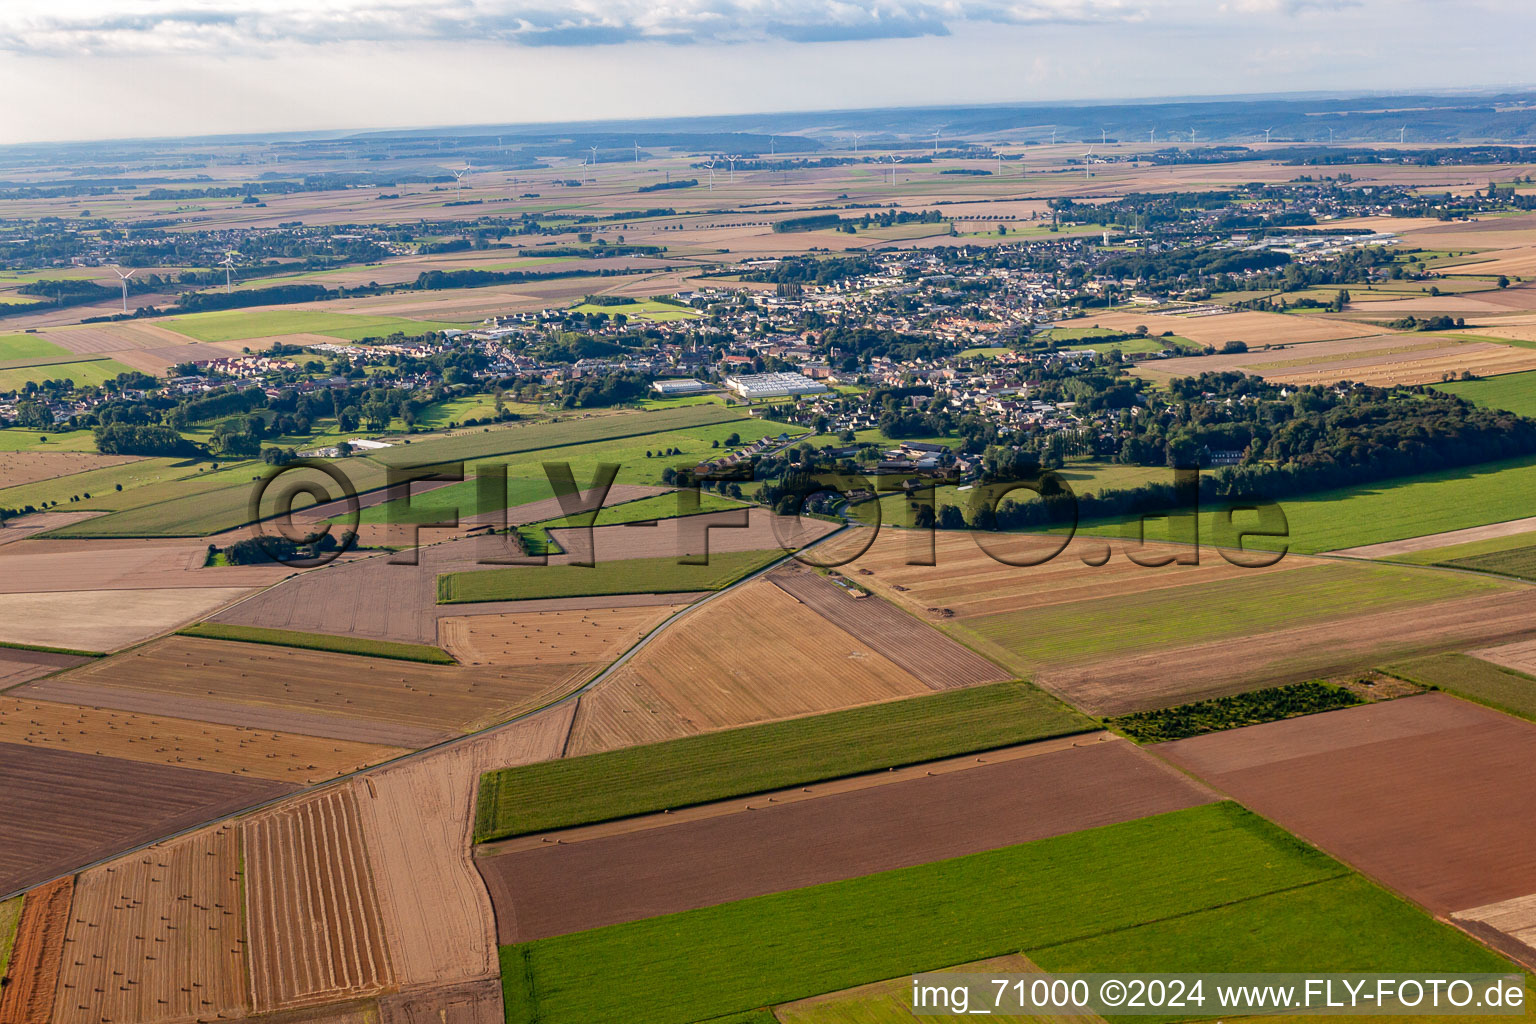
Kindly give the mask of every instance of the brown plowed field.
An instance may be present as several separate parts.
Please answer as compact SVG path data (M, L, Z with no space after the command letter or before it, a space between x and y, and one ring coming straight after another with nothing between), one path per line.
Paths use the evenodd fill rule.
M293 787L269 781L29 746L0 744L0 893L8 893L172 832L290 792Z
M293 573L293 569L272 565L204 568L208 544L200 542L46 539L0 548L0 593L17 594L68 591L135 591L190 588L248 588L270 585ZM132 594L116 595L125 608L137 600Z
M979 616L1254 576L1319 564L1319 560L1288 554L1271 568L1243 568L1231 565L1214 549L1202 548L1198 565L1172 565L1150 568L1131 561L1126 552L1133 551L1145 561L1170 554L1188 554L1188 547L1156 543L1139 546L1126 541L1087 537L1075 538L1063 552L1040 565L1017 566L998 561L979 546L983 544L1014 562L1045 558L1060 545L1059 539L1025 534L979 534L957 531L937 531L934 543L934 566L907 565L911 554L908 541L898 530L883 530L864 554L839 570L855 582L926 619ZM855 534L828 542L829 555L845 545L864 543L864 537ZM1099 567L1083 563L1085 557L1100 556L1109 548L1111 558Z
M261 712L292 711L331 716L354 727L371 722L410 729L425 742L438 739L523 711L594 671L590 663L512 663L472 666L444 666L175 635L69 673L63 680L158 694L182 694L249 706Z
M71 909L67 947L52 1019L57 1024L96 1024L130 1020L136 1024L237 1017L248 1007L247 972L241 910L240 856L235 825L225 823L95 868L79 876Z
M54 999L65 945L74 879L66 877L31 890L24 899L22 913L5 978L7 984L0 992L0 1020L8 1024L51 1024Z
M652 827L629 826L625 831L549 844L523 844L512 852L485 851L475 859L492 893L502 943L520 942L924 863L1209 802L1215 797L1126 741L1099 734L996 752L936 771L910 770L901 781L871 780L871 784L777 804L765 796L733 802L730 812Z
M1123 714L1358 669L1388 660L1526 635L1536 619L1536 591L1525 589L1417 605L1413 607L1339 618L1242 637L1042 669L1033 680L1080 709L1099 715Z
M593 670L613 660L682 606L673 604L560 611L536 611L519 614L480 615L440 619L440 645L464 665L586 666Z
M250 588L207 587L170 589L65 591L0 594L0 641L90 651L113 651L206 617L209 613L248 593Z
M358 782L357 799L397 980L402 988L456 984L499 977L494 916L483 883L470 862L469 849L477 786L481 772L558 757L568 734L573 708L568 704L416 759L370 773ZM495 1020L500 1021L500 997L497 991Z
M363 996L392 985L394 977L352 785L347 783L256 816L242 823L252 1005L259 1012Z
M936 690L1010 678L1004 670L921 621L899 610L877 596L855 597L829 579L794 561L768 575L768 580L840 628Z
M832 710L928 691L927 685L764 579L752 582L723 594L680 619L581 699L569 752L579 754L710 730Z
M1442 915L1536 892L1536 816L1526 812L1536 795L1530 767L1536 760L1536 725L1437 692L1161 744L1151 750L1375 879Z
M0 743L62 750L296 784L321 782L405 752L401 748L311 737L163 716L28 699L0 695Z
M86 663L89 659L68 655L0 648L0 691L42 676Z
M504 1017L501 988L498 980L488 979L451 986L427 989L387 996L380 1000L380 1024L502 1024Z

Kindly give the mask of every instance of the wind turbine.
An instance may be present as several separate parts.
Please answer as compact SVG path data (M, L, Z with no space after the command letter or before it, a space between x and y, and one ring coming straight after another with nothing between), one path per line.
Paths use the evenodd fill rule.
M456 190L461 197L462 191L462 180L464 175L468 173L469 166L466 160L466 167L460 170L450 170L456 181Z
M730 168L729 173L729 181L734 183L734 165L738 158L738 157L734 155L726 156Z
M776 137L770 135L770 155L776 155Z
M714 169L716 162L716 158L711 157L707 162L702 163L704 167L709 170L709 191L712 192L714 183Z
M1093 153L1093 148L1090 146L1084 157L1084 161L1085 181L1089 180L1090 176L1090 167L1091 157Z
M893 153L886 155L886 159L890 162L890 184L894 187L896 184L896 172L897 156Z
M119 266L113 265L112 269L116 272L119 277L121 282L123 305L123 311L126 315L128 311L127 303L128 287L127 281L136 273L136 269L123 273Z
M1149 130L1149 143L1155 142L1155 127L1150 129Z
M1405 140L1406 124L1400 127L1400 144L1403 144Z
M1057 130L1053 127L1051 131L1051 145L1054 146L1056 145Z
M858 142L861 137L861 133L850 133L853 141L853 146L852 150L855 155L858 151Z
M1267 145L1270 141L1270 137L1272 130L1272 127L1263 129L1265 136L1265 142Z
M1107 129L1101 127L1101 145L1107 145Z
M940 134L940 129L935 129L933 133L933 155L938 156L938 145Z
M1192 127L1190 130L1190 139L1192 145L1195 142L1196 136L1196 129Z
M234 251L229 251L219 265L222 265L226 270L226 292L232 291L232 270L235 265L235 258L241 254Z
M640 161L639 158L639 153L638 142L639 141L635 140L634 145L634 161L637 167Z
M1329 127L1329 141L1332 146L1334 139L1334 131L1335 131L1333 127Z

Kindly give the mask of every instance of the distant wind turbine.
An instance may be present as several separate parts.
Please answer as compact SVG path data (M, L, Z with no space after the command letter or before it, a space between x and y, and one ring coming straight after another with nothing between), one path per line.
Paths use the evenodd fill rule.
M1265 137L1265 142L1267 145L1270 141L1271 132L1273 131L1272 127L1263 129Z
M933 155L937 157L938 151L938 145L941 129L936 129L933 133Z
M591 152L592 178L593 182L595 182L595 167L597 160L597 147L595 146L590 147Z
M1149 143L1155 142L1155 127L1150 129L1149 130Z
M1400 127L1400 144L1404 143L1405 140L1406 124Z
M123 311L126 315L128 311L127 303L128 289L128 279L132 277L136 270L130 270L125 274L118 265L113 265L114 270L120 278L122 291Z
M714 183L714 169L716 162L716 158L712 157L702 165L709 171L709 191L712 192Z
M1107 145L1107 129L1101 127L1101 145Z
M894 187L896 184L896 172L897 156L893 153L887 155L886 159L890 162L890 184Z
M220 264L226 269L226 292L232 291L232 271L235 265L235 258L241 254L234 251L228 251L224 259Z
M850 133L853 141L853 153L857 155L858 149L858 142L861 137L861 133Z

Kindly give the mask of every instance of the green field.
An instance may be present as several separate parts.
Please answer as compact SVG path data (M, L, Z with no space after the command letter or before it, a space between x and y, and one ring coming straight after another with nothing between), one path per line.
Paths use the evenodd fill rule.
M100 358L0 369L0 392L18 391L28 382L41 382L51 380L71 380L76 387L97 386L124 373L134 372L132 368L111 359Z
M1464 654L1444 653L1404 661L1387 666L1383 669L1390 674L1420 685L1438 688L1528 720L1536 721L1536 678Z
M1441 565L1453 560L1509 551L1529 546L1536 541L1536 530L1466 542L1388 556L1382 560L1405 564L1424 565Z
M1048 971L1508 971L1507 962L1236 804L1222 802L953 859L508 947L500 951L507 1020L513 1024L588 1024L597 1020L630 1024L687 1024L883 980L1021 951Z
M1448 567L1515 577L1528 580L1536 580L1536 545L1526 544L1516 547L1472 555L1448 558L1436 563Z
M481 419L492 418L497 415L494 394L477 394L436 403L420 411L415 421L417 426L429 429L447 428L450 423L461 423L469 419ZM504 402L504 408L520 416L532 418L543 415L545 411L540 405L508 400Z
M643 300L630 304L610 306L590 304L580 304L571 308L570 312L583 314L604 313L611 317L617 314L622 314L631 319L639 318L661 322L697 318L701 313L691 308L650 300Z
M124 495L137 488L197 475L197 464L181 459L154 457L0 489L0 507L23 508L29 505L39 508L46 502L58 502L72 510L120 507ZM71 500L76 497L80 497L79 503Z
M1524 416L1536 416L1536 370L1502 375L1473 381L1464 381L1433 385L1438 390L1456 395L1483 407L1505 410ZM1489 339L1501 342L1505 339Z
M0 903L0 977L4 977L19 925L22 905L24 897L18 896Z
M204 622L186 627L178 631L182 635L221 640L290 647L362 656L445 665L458 664L447 652L435 646L381 640L352 636L341 636L300 631Z
M680 564L677 556L601 562L593 567L566 565L531 566L449 573L438 576L438 603L448 604L643 593L680 593L718 590L788 554L781 549L753 551L709 553L707 565Z
M578 517L559 517L517 528L527 551L533 555L560 551L548 531L565 527L589 525L575 520L590 520L592 526L608 526L651 521L659 521L689 515L748 509L749 505L702 490L698 493L698 508L686 509L682 504L684 491L657 495L605 506L596 511L595 518L589 513Z
M42 360L47 359L59 362L67 362L76 357L69 350L53 343L38 335L20 334L0 335L0 363L24 360Z
M45 430L39 431L28 428L13 427L0 429L0 452L37 451L88 451L93 452L97 450L93 430L60 431Z
M240 341L295 334L315 334L342 340L358 341L372 337L384 337L397 332L409 335L452 329L465 329L470 324L412 320L394 317L345 314L304 310L226 310L182 315L159 321L164 327L199 341L208 342Z
M1363 702L1347 689L1318 681L1309 681L1195 702L1174 707L1130 714L1110 719L1105 723L1141 743L1158 743L1218 731L1292 718L1356 705Z
M867 707L700 735L660 743L489 772L481 778L475 835L478 842L655 812L990 749L1091 729L1093 722L1026 683L1003 683L914 697Z
M1021 674L1044 665L1138 653L1162 647L1233 638L1335 617L1382 611L1455 596L1498 589L1504 584L1465 575L1421 572L1373 564L1331 563L1176 588L1071 602L971 618L947 625L954 631L975 638L984 653L995 652Z
M1444 470L1416 476L1286 498L1278 502L1288 522L1287 538L1250 537L1243 542L1246 548L1315 553L1420 536L1532 516L1531 494L1536 493L1536 456L1523 456L1470 467ZM1101 536L1136 536L1136 519L1084 522L1079 532ZM1216 529L1219 507L1201 510L1200 527L1202 543L1224 543L1229 531ZM1146 529L1147 540L1168 539L1167 520L1151 520ZM1233 517L1238 529L1257 521L1253 513L1240 513Z

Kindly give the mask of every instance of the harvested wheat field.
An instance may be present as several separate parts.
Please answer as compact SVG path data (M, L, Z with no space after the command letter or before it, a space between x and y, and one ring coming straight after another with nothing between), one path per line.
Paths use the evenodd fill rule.
M84 664L90 659L81 657L45 652L0 648L0 691L40 677Z
M6 452L0 466L0 488L7 488L40 481L53 479L87 471L139 461L142 457L130 455L105 455L94 452L54 452L20 451Z
M210 612L248 593L248 588L212 588L194 589L102 590L12 594L0 594L0 641L80 650L113 651L206 617Z
M590 675L604 660L447 666L174 635L107 660L95 662L53 681L169 696L214 700L225 706L246 706L263 715L290 713L328 718L368 736L376 743L423 746L531 708ZM303 720L294 720L289 727L304 728Z
M1536 641L1527 639L1516 642L1466 651L1470 655L1514 671L1530 675L1536 675Z
M235 825L224 823L85 871L76 882L66 949L52 1019L56 1024L105 1024L121 1020L143 1024L239 1017L248 1006L247 973L241 909L240 855Z
M663 605L540 611L515 614L461 616L439 619L440 645L464 665L565 665L590 667L593 672L619 656L652 629L685 605Z
M295 784L320 782L404 753L401 748L313 737L173 717L27 699L9 694L0 698L0 743L61 750Z
M1074 329L1096 326L1129 333L1144 325L1153 337L1169 332L1199 344L1219 347L1227 341L1243 341L1252 348L1268 345L1309 343L1382 334L1381 328L1312 316L1246 311L1196 316L1117 311L1098 313L1064 322L1061 326Z
M483 884L470 862L469 849L478 780L484 771L559 757L569 732L573 708L568 704L400 764L373 771L358 781L356 796L396 979L401 987L452 985L499 977L494 914ZM495 1015L486 1024L502 1019L499 987L494 996ZM462 1024L481 1024L481 1017L465 1017Z
M733 589L689 612L581 698L568 752L575 755L711 730L843 708L928 691L928 685L763 578Z
M251 999L255 1011L262 1012L352 998L388 988L394 981L387 940L370 869L352 783L294 800L242 822L240 830L244 856Z
M1536 817L1527 812L1536 794L1530 766L1536 759L1536 725L1437 692L1159 744L1151 750L1354 867L1440 915L1480 907L1536 892Z
M0 746L0 894L10 893L135 846L292 792L292 785L209 772L63 751L5 744Z
M146 540L142 541L47 539L0 548L0 593L17 594L65 591L150 591L177 588L247 588L270 585L294 573L292 568L276 565L205 567L207 544L199 541ZM120 594L117 599L126 607L134 604L136 595Z
M1210 802L1216 797L1124 740L1102 733L1036 743L857 779L726 802L682 821L659 815L611 826L563 832L560 843L541 842L537 836L479 847L476 862L490 890L503 943L522 942L944 859Z
M26 895L5 979L5 986L0 991L0 1020L8 1024L49 1024L53 1019L54 996L64 953L74 879L66 877L38 887Z

